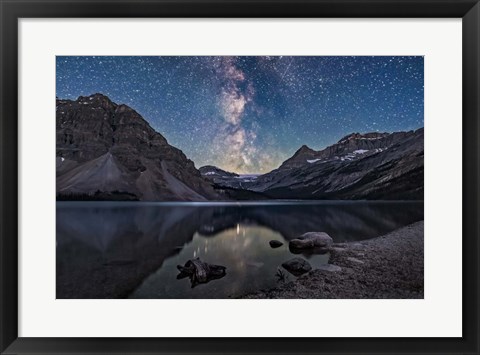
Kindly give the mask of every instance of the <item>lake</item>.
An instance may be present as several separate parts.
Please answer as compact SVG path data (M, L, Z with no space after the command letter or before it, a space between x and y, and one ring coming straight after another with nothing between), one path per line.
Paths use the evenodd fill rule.
M281 267L282 263L294 257L301 257L307 260L313 268L328 264L329 253L294 254L289 250L288 242L306 232L319 231L328 233L335 242L349 242L377 237L401 227L423 219L424 213L423 202L311 201L307 202L289 201L269 202L195 203L103 202L57 202L56 229L56 294L58 298L235 298L251 292L274 287L280 283L291 281L296 277ZM226 276L193 286L188 277L179 279L177 266L197 257L202 261L226 267ZM269 243L272 239L284 243L280 248L271 248Z

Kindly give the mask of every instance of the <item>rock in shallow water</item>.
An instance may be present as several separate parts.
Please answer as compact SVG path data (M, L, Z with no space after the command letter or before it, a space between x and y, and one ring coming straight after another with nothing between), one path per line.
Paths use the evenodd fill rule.
M286 269L287 271L296 276L299 276L311 270L312 268L308 261L298 257L291 259L283 263L282 262L282 267Z
M277 248L283 245L283 243L279 241L275 240L271 240L269 243L270 245L270 247L275 248Z
M305 249L322 248L326 248L330 247L333 243L333 239L326 233L322 232L308 232L297 238L290 241L290 247L294 249Z
M226 267L219 265L208 264L208 263L202 261L198 258L189 260L183 265L185 266L177 265L177 269L181 272L177 275L177 279L182 279L186 277L190 278L192 288L201 283L206 283L212 280L218 279L224 277L226 274Z

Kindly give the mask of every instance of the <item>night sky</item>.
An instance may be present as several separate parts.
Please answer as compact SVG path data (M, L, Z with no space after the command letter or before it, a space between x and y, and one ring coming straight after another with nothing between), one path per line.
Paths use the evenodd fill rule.
M182 150L195 164L197 168L208 164L239 173L264 173L276 168L304 144L317 150L334 143L347 134L354 132L387 132L416 129L424 125L424 57L304 57L300 56L250 57L219 57L71 56L58 56L56 66L56 94L59 98L72 99L97 93L105 94L118 104L127 104L138 112L173 145Z

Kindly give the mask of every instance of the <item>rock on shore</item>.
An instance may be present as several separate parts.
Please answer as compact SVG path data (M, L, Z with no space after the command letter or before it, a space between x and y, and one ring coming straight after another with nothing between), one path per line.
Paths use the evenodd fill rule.
M290 241L290 247L294 249L303 249L322 248L326 248L330 246L333 242L332 238L326 233L322 232L308 232L297 238Z
M424 222L421 221L402 228L380 237L359 242L351 243L333 244L330 250L330 262L333 266L314 270L298 279L271 290L247 295L242 298L331 298L335 299L380 298L400 299L407 298L424 298Z
M283 263L282 266L284 268L292 274L294 275L299 276L311 270L312 268L310 264L306 260L302 258L297 257L292 259L291 259Z

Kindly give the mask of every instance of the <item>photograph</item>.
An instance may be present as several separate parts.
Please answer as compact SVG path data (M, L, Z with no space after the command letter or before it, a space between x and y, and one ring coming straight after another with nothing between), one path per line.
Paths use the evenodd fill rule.
M55 56L56 152L56 200L55 299L424 299L424 56L259 56Z
M160 355L233 354L480 354L479 324L480 202L480 0L375 1L359 0L250 1L80 0L1 0L0 149L0 290L0 354L156 354Z

